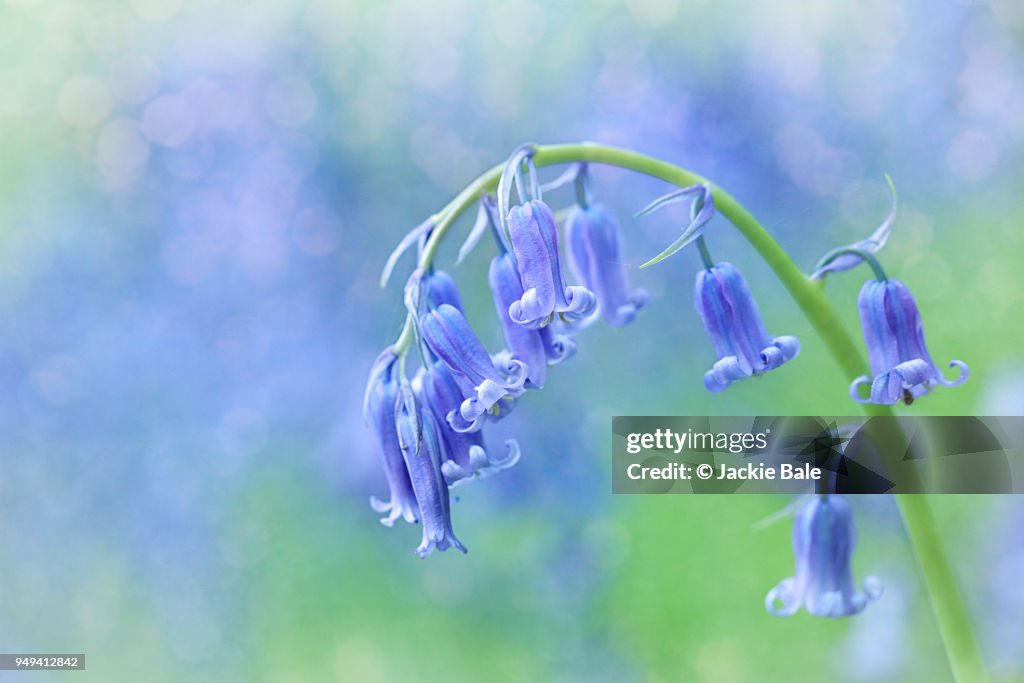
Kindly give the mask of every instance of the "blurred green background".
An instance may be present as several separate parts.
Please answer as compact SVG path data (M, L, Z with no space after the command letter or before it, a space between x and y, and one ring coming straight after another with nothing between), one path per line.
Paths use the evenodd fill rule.
M246 3L157 0L7 1L0 10L0 652L86 652L85 673L31 675L34 680L261 681L950 681L938 634L892 500L862 497L854 501L860 535L854 574L880 576L887 594L854 619L772 618L763 607L765 593L793 571L788 521L753 530L789 501L771 497L611 497L609 476L610 416L620 414L856 414L839 371L771 274L724 220L708 228L711 250L744 270L772 333L800 336L803 355L780 370L712 396L700 384L714 356L693 309L691 288L698 257L689 250L630 277L654 296L632 325L615 331L598 325L579 336L579 351L492 432L519 438L525 455L516 469L457 490L453 525L471 553L415 557L419 527L381 528L366 499L385 492L377 454L358 410L369 364L401 328L404 261L391 288L377 289L378 269L399 237L522 142L602 141L654 154L713 178L740 199L808 270L825 250L869 234L889 209L884 173L894 178L902 206L882 262L916 293L936 363L959 357L972 366L966 386L934 393L904 411L917 414L1021 414L1024 407L1020 186L1024 125L1023 6L1014 0L866 2L532 2L280 0ZM1024 505L1009 497L945 497L934 502L993 674L1001 682L1024 679ZM595 191L622 217L629 265L645 262L678 234L683 206L637 222L629 216L667 188L652 180L596 168ZM501 343L486 284L487 246L455 270L473 323L493 351ZM828 282L828 292L855 333L860 270ZM449 266L469 216L441 252ZM557 207L571 201L565 190L549 196Z

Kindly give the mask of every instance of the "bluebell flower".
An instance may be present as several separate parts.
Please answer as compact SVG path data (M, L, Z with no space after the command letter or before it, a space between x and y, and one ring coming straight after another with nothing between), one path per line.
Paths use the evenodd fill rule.
M364 399L364 414L377 440L390 492L389 500L385 502L373 497L370 502L373 509L379 513L389 513L380 522L390 527L400 517L413 524L419 520L417 502L399 444L395 416L399 384L395 373L397 356L392 348L387 348L376 360L371 372Z
M870 280L862 287L858 299L858 306L873 379L867 376L858 377L850 387L850 396L858 402L891 405L902 399L907 403L929 392L933 385L958 386L969 378L969 367L961 360L951 360L948 366L960 368L960 375L954 380L947 380L933 363L926 346L921 318L913 296L903 283L893 278L882 281ZM862 384L870 384L870 396L862 398L858 390Z
M473 348L474 359L478 353L487 354L466 320L457 288L453 279L444 271L417 269L410 277L405 289L406 307L420 324L419 330L423 343L423 358L429 364L436 358L447 359L446 363L462 393L464 407L449 416L448 424L460 432L476 431L485 418L498 419L508 414L514 404L514 398L522 393L524 380L518 378L525 373L525 364L504 353L493 355L490 362L491 372L485 376L493 380L492 374L498 374L497 388L493 382L483 384L478 372L466 373L467 368L473 367L472 359L459 356L459 348L439 351L431 345L445 346L437 335L447 326L429 325L432 330L424 335L422 322L427 320L433 323L434 317L427 316L446 306L446 313L442 317L454 326L456 339L466 348Z
M419 377L423 399L437 420L443 453L441 471L450 487L474 477L485 477L515 465L521 455L517 440L511 439L505 441L505 454L501 457L493 457L488 453L481 430L470 432L458 432L448 424L448 417L458 411L463 400L463 391L447 367L440 361L435 361L429 369L421 373Z
M854 584L850 563L856 543L856 531L849 506L846 501L835 495L815 497L801 508L795 518L792 541L796 564L795 576L784 580L767 594L765 602L768 611L777 616L791 616L802 606L812 615L824 617L841 617L860 613L870 601L879 598L883 590L880 583L875 577L867 577L862 591Z
M695 304L706 330L712 341L719 359L704 376L705 387L712 392L722 391L733 381L771 370L779 367L799 354L800 344L797 338L792 336L769 337L744 277L731 264L723 262L699 272L696 279Z
M594 292L598 310L609 326L621 326L631 322L639 309L645 305L649 298L648 293L641 288L630 291L620 255L619 242L619 226L611 212L601 204L590 204L586 207L575 205L566 222L569 247L570 263L577 278L586 287Z
M397 425L398 441L418 504L423 532L422 541L416 552L423 558L434 550L444 551L452 547L468 552L452 530L448 487L441 470L442 449L437 422L429 410L422 406L408 383L402 383L399 387L398 400L395 407L395 420Z
M491 357L473 331L461 311L452 305L446 303L424 313L419 320L420 333L429 351L449 368L456 378L465 382L466 397L458 409L448 416L449 424L458 431L474 431L487 414L501 414L500 401L508 401L523 393L528 371L526 364L518 359L500 356Z
M508 236L524 292L521 298L510 305L509 314L513 321L528 328L538 328L549 324L557 313L565 320L577 320L587 317L596 308L596 299L589 289L579 286L566 286L559 257L557 228L551 211L543 201L534 199L512 208L508 215Z
M546 376L547 366L555 364L571 355L575 349L575 342L566 335L557 333L554 323L539 329L529 329L513 321L509 312L511 305L523 297L523 290L515 264L510 254L502 253L492 259L489 270L489 281L507 348L508 357L499 363L506 366L512 357L523 361L527 368L526 387L538 389L543 387Z

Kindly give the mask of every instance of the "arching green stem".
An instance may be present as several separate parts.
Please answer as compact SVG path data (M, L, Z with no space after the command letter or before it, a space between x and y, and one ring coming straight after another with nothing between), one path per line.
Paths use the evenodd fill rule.
M867 367L857 345L842 323L819 283L812 282L774 239L746 209L726 191L705 178L673 164L629 150L592 143L533 146L532 160L537 168L568 163L589 162L625 168L682 187L705 183L711 186L717 210L736 227L775 274L810 322L849 382L866 373ZM920 566L956 683L984 683L988 680L968 613L942 542L942 538L926 495L899 495L898 501L905 525ZM504 167L502 163L479 176L434 217L436 226L422 252L418 266L425 267L432 263L441 242L456 219L485 193L495 190ZM415 336L413 320L409 317L395 346L399 353L405 353ZM862 407L868 415L892 415L888 406L867 405Z

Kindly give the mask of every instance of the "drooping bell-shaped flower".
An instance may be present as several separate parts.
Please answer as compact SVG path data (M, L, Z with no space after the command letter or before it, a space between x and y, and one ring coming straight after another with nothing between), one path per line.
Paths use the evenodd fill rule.
M389 500L385 502L374 497L370 500L372 508L379 513L388 513L380 522L390 527L399 516L411 523L418 522L418 506L399 443L395 417L395 411L399 386L395 370L397 356L393 349L388 348L377 358L371 371L364 399L364 417L368 422L377 440L390 492Z
M461 311L450 304L446 303L424 313L420 318L420 333L430 352L445 364L457 378L468 383L469 391L457 411L448 416L449 424L458 431L472 431L479 427L480 421L486 414L499 412L498 402L516 397L523 392L528 370L525 363L515 358L491 357L473 331Z
M960 360L951 360L948 366L960 368L960 375L954 380L947 380L932 361L926 346L920 314L913 296L901 281L892 279L866 281L859 294L858 305L869 362L873 377L863 376L855 380L850 387L851 397L858 402L891 405L902 399L909 404L916 398L928 393L935 384L958 386L968 379L969 367ZM870 384L870 395L865 399L858 393L862 384Z
M862 590L854 584L851 567L851 557L856 544L856 531L849 506L843 499L835 495L817 496L801 508L795 517L792 541L796 564L795 576L785 579L767 594L765 602L768 611L777 616L790 616L802 607L812 615L824 617L842 617L860 613L870 601L879 598L883 590L880 583L875 577L867 577Z
M508 352L525 363L527 368L526 387L531 388L542 388L546 377L547 359L543 341L538 330L529 329L513 321L509 314L509 308L523 297L523 291L513 259L508 253L502 253L492 259L489 269L489 282Z
M509 306L509 315L514 322L529 328L537 328L547 325L556 314L567 320L576 320L587 317L596 308L596 299L589 289L579 286L566 286L560 261L557 230L552 212L544 202L537 198L511 208L508 215L508 235L524 292L523 296Z
M797 338L792 336L771 337L767 332L746 281L734 266L724 261L699 272L696 279L695 304L705 328L713 343L719 359L704 376L705 387L712 392L722 391L733 381L771 370L779 367L799 354L800 344Z
M523 361L528 369L525 387L539 389L544 385L548 365L554 365L571 355L575 349L575 343L569 336L557 333L554 324L538 329L530 329L514 322L509 313L510 306L522 298L523 290L513 257L507 252L494 257L491 262L489 272L489 281L507 347L509 358L505 358L499 365L506 365L513 357Z
M473 477L485 477L515 465L521 455L518 442L511 438L505 442L505 454L501 457L495 457L488 453L481 430L470 432L460 432L453 429L447 422L449 415L458 411L463 400L463 393L456 380L442 361L435 361L429 369L421 375L423 400L437 419L440 438L444 447L441 469L447 483L452 486Z
M618 223L610 211L601 204L590 204L585 207L578 205L574 206L566 222L569 247L570 263L575 274L583 285L594 292L600 314L610 326L621 326L629 323L635 318L637 311L645 305L649 298L648 293L641 288L630 291L620 254Z
M452 547L468 553L465 547L454 534L451 523L448 487L441 470L443 448L435 418L419 401L408 383L404 383L399 386L398 400L395 407L395 419L398 430L398 441L418 504L423 532L422 541L416 551L422 559L434 550L444 551Z

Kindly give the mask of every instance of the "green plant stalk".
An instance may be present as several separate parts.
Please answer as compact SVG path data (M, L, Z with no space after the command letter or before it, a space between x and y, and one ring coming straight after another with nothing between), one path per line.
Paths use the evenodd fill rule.
M770 234L743 206L726 191L709 180L675 165L634 151L592 143L535 146L533 162L538 167L577 162L589 162L621 167L683 187L705 182L712 188L716 209L732 223L754 248L792 296L849 381L869 373L863 357L819 284L811 281ZM985 683L988 679L970 619L928 501L928 495L905 494L896 496L908 535L920 566L954 678L957 683ZM418 267L425 268L432 263L440 243L459 215L476 203L482 195L496 189L504 164L485 172L464 189L433 218L436 226L419 259ZM415 338L414 322L410 315L395 345L395 350L404 355ZM887 406L863 405L866 415L893 415Z

